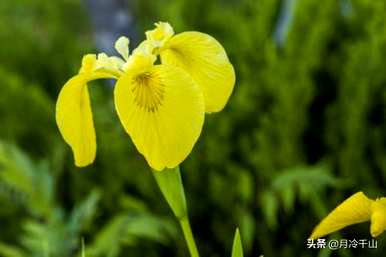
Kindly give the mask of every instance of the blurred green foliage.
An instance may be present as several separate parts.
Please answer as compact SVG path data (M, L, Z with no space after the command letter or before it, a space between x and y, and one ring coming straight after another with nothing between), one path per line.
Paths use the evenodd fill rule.
M22 152L12 145L0 144L0 176L1 182L0 187L2 197L6 198L29 214L29 218L21 220L21 232L18 237L23 248L11 246L0 243L0 251L2 255L13 257L50 256L70 256L79 250L79 241L82 231L90 228L93 224L102 190L96 188L88 194L85 199L81 199L73 206L71 210L67 211L55 201L55 184L61 181L55 181L49 170L47 161L35 163ZM146 208L144 202L129 196L124 196L123 200L126 206L121 212L117 213L99 230L93 234L94 241L88 245L87 256L118 256L122 245L135 245L139 239L147 239L162 243L168 242L168 238L176 234L175 226L169 219L153 215Z
M192 154L181 167L192 224L202 256L230 256L234 228L239 225L244 248L244 256L257 256L263 253L268 257L311 256L368 256L383 256L386 244L384 236L379 239L378 250L341 250L337 252L306 250L306 239L319 220L340 201L360 189L372 196L385 195L386 165L386 10L385 0L290 0L292 15L278 40L278 26L286 0L136 0L129 2L139 31L150 29L153 22L160 20L169 21L177 31L196 30L211 34L222 43L236 69L237 82L233 96L223 112L207 116L204 131ZM93 166L80 170L74 167L71 152L60 136L55 124L55 100L61 87L78 69L82 55L93 51L93 32L83 4L77 0L6 0L0 2L0 146L0 256L11 257L38 256L80 256L81 238L85 240L86 256L186 256L187 251L181 234L146 165L121 127L114 111L111 88L101 83L91 83L91 91L98 146L97 159ZM345 238L366 238L370 235L366 224L348 228L339 234Z

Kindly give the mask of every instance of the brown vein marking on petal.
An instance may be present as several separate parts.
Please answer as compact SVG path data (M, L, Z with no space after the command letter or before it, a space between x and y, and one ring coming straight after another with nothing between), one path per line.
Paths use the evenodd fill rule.
M148 73L139 75L133 78L132 86L133 85L131 90L134 95L134 100L137 105L145 110L149 112L156 112L163 102L164 98L164 86L161 82L160 78L154 73Z

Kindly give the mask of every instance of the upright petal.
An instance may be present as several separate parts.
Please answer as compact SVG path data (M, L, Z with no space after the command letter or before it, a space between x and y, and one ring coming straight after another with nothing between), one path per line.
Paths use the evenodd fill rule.
M166 42L174 35L174 31L170 24L166 22L157 22L159 23L155 23L156 28L152 30L146 32L146 38L156 47L163 47Z
M75 165L81 167L91 164L94 161L96 153L96 140L88 89L87 82L94 79L103 78L114 78L111 75L103 73L85 73L73 77L64 85L58 97L56 105L56 121L59 129L65 141L69 144L72 149L75 161Z
M148 72L138 75L128 72L119 79L115 87L115 105L120 119L126 131L130 136L137 149L145 158L151 167L156 170L162 170L166 167L173 168L180 164L188 155L191 151L201 132L204 119L204 104L202 92L193 80L186 72L179 68L165 65L155 65Z
M366 197L362 192L358 192L347 199L337 207L324 219L321 222L314 230L310 238L315 239L326 235L341 229L347 226L368 221L370 220L372 212L372 204L374 201Z
M116 73L119 73L119 71L123 66L125 63L121 58L114 56L109 56L105 53L102 53L98 54L95 66L95 70L101 70L105 69L113 71Z
M227 102L233 90L235 79L235 73L232 65L229 61L225 51L219 42L212 37L206 34L198 32L183 32L172 37L167 43L161 53L162 63L167 64L178 65L187 71L199 85L203 91L204 95L206 112L208 113L221 111Z
M124 36L122 36L116 41L114 46L117 52L127 61L129 57L129 42L130 42L128 38Z

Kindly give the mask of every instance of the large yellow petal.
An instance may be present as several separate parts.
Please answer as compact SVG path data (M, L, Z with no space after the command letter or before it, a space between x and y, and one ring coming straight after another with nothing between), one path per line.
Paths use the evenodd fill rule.
M91 164L94 161L96 153L96 140L88 89L87 82L94 79L103 78L114 78L111 75L103 73L88 73L77 75L70 79L63 87L58 97L56 105L56 121L59 129L65 141L69 144L72 149L75 161L75 165L81 167Z
M321 222L314 230L310 238L314 239L319 238L336 231L341 229L347 226L359 223L365 222L370 220L372 212L372 205L373 201L365 196L362 192L358 192L346 200L342 203L335 209L324 219Z
M138 150L145 158L151 167L156 170L162 170L166 167L173 168L180 164L188 155L191 151L201 132L204 119L204 102L202 92L190 76L180 68L166 65L155 65L147 72L141 75L134 76L133 73L128 72L119 79L115 87L115 105L120 119L126 131L130 136Z
M183 32L172 37L167 43L161 53L162 63L167 64L178 65L188 72L203 90L205 103L205 109L207 113L216 112L221 111L224 107L232 93L235 81L235 73L232 65L229 61L225 51L219 42L212 37L206 34L198 32Z
M377 201L373 201L372 208L370 232L373 237L377 237L383 233L386 229L386 198L380 198L375 200Z

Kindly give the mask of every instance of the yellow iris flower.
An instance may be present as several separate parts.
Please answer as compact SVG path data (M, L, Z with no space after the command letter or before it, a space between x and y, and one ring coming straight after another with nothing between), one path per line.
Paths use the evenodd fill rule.
M371 223L370 232L373 237L376 237L382 234L386 229L386 198L379 198L375 200L370 199L360 191L347 199L337 207L324 219L321 222L314 230L309 238L314 239L319 238L350 225L370 221Z
M93 80L105 78L117 79L114 91L115 106L122 125L131 138L138 151L144 156L151 168L158 170L177 167L188 155L199 137L203 125L205 113L217 112L223 109L232 92L235 81L235 75L233 67L228 58L225 51L218 41L206 34L198 32L185 32L174 35L173 28L167 23L161 22L156 24L156 29L146 32L146 39L130 55L128 38L122 37L116 41L115 47L121 58L107 55L103 53L97 55L84 55L80 72L70 79L63 87L58 97L56 108L56 121L64 140L71 146L74 156L76 166L85 166L90 164L94 161L96 153L96 138L87 83ZM160 65L155 63L160 55Z

